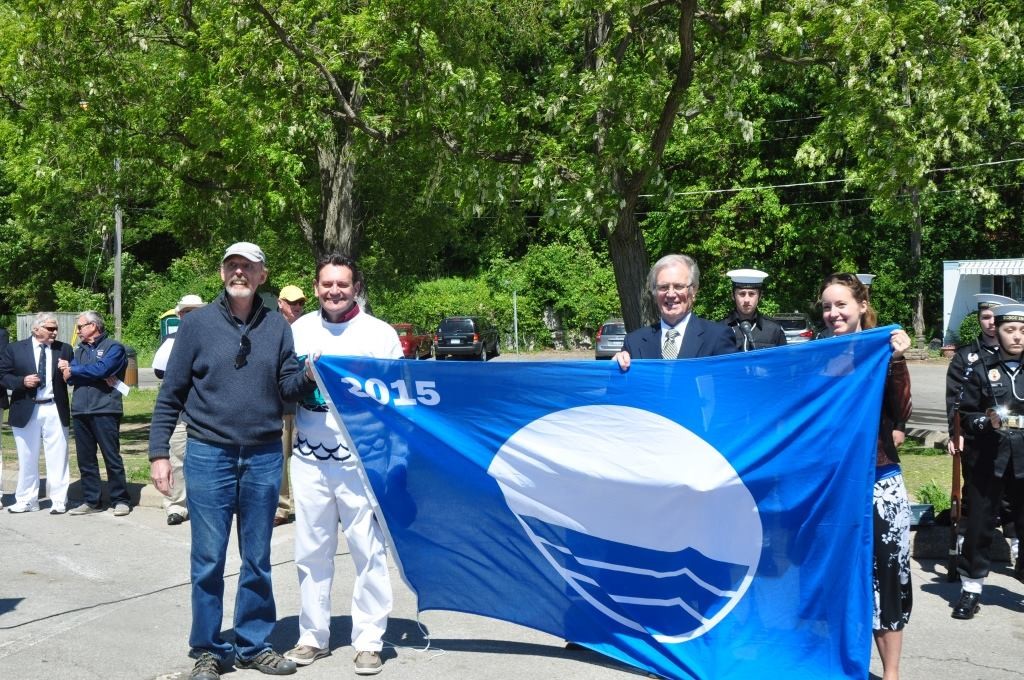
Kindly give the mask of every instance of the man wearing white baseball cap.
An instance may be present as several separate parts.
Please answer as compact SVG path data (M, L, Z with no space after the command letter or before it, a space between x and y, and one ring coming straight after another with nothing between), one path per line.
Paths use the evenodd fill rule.
M153 414L150 444L151 475L158 490L166 495L170 489L169 441L179 415L187 427L188 438L184 469L188 485L187 501L191 531L192 624L189 641L190 654L196 661L191 680L217 680L230 665L274 675L294 674L296 665L273 650L268 640L276 622L270 563L270 543L282 472L281 439L283 401L296 401L315 388L296 359L291 332L286 320L266 307L256 290L267 280L266 257L258 245L242 241L227 247L219 270L225 289L212 303L192 312L178 332ZM235 600L232 643L222 637L224 569L228 540L236 517L241 564Z

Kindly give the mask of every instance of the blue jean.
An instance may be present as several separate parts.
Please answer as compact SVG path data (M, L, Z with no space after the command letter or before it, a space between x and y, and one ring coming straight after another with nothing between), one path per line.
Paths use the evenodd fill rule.
M189 641L191 656L197 657L204 652L212 652L226 665L236 658L248 660L270 646L267 641L277 619L271 579L270 544L282 473L282 459L279 441L257 446L221 446L200 441L190 437L187 444L184 469L188 487L187 503L191 530L192 625ZM232 521L236 515L241 562L234 613L235 645L224 641L221 635L226 554Z
M119 431L121 418L121 414L82 414L73 416L72 423L76 446L76 454L80 472L82 496L86 504L95 507L101 506L101 481L97 453L97 445L102 455L107 473L108 490L111 506L121 503L130 504L130 496L128 491L125 470L120 451Z

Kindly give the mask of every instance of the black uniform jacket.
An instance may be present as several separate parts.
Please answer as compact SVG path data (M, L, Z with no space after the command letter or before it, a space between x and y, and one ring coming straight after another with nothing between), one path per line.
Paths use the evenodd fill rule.
M957 348L949 364L946 377L946 399L947 419L949 423L949 435L953 434L952 422L953 412L960 398L964 383L964 377L967 370L985 356L995 356L998 352L998 348L985 345L979 335L976 339Z
M779 346L787 344L785 333L781 326L777 323L757 312L750 324L749 339L741 328L741 321L737 312L734 310L722 321L733 330L736 345L740 352Z
M959 412L965 436L974 435L974 447L965 452L968 463L974 468L985 466L984 472L999 477L1005 474L1008 466L1012 460L1014 477L1024 478L1024 428L994 428L987 414L989 409L996 409L1008 415L1024 416L1024 372L1015 362L1009 363L1000 359L996 354L983 357L965 372L964 386L959 406Z

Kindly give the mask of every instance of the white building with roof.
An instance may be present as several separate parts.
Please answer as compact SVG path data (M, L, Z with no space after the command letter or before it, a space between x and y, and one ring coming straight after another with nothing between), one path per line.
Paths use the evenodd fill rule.
M1019 301L1024 300L1024 258L1009 259L977 260L948 260L943 262L943 344L952 344L963 318L977 310L973 296L978 293L994 293L1011 297Z

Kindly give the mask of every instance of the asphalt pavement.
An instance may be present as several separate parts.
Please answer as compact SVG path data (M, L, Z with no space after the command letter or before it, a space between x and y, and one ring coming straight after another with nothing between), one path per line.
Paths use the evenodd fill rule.
M190 613L188 563L189 525L168 527L159 508L138 507L127 517L117 518L110 512L88 516L50 516L46 511L19 515L0 513L0 679L9 680L65 679L70 680L180 680L187 677L192 662L186 657ZM453 678L554 678L598 680L644 676L636 671L589 651L566 651L561 639L502 622L461 613L425 612L417 620L415 598L392 569L397 604L387 632L382 678L397 680L449 680ZM941 678L1004 680L1020 679L1020 647L1024 634L1024 586L1012 579L1008 563L999 563L984 593L981 613L968 623L951 619L949 613L959 585L945 582L944 565L914 560L914 614L904 636L903 680L934 680ZM296 677L311 679L353 677L348 608L354 569L343 545L337 557L330 656L300 670ZM273 576L279 619L271 641L278 650L288 649L296 642L299 599L296 572L292 559L293 526L276 528L272 548ZM229 631L239 563L234 543L228 552L224 630ZM226 675L239 680L264 676L247 669ZM881 671L873 655L873 678Z

